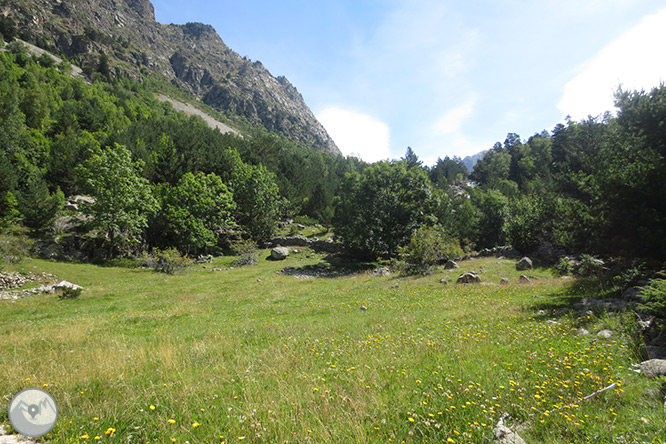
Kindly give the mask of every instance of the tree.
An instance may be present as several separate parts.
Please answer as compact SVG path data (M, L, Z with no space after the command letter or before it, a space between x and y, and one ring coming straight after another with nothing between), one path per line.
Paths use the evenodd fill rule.
M201 252L217 246L221 230L235 225L232 214L235 209L235 204L231 193L218 176L212 173L207 175L203 173L185 173L175 187L164 183L159 187L157 193L161 199L161 210L151 221L151 230L155 236L161 237L163 246L175 246L182 252L187 254Z
M262 165L249 165L239 162L234 170L230 184L237 207L235 214L237 221L254 240L264 240L270 237L276 229L280 195L279 190L275 182L275 176Z
M408 242L412 233L420 226L434 223L437 219L434 215L436 204L426 172L420 168L408 169L405 161L397 162L379 162L360 173L353 173L347 176L340 189L336 203L333 224L336 234L346 246L368 257L392 257L396 255L398 247L403 246Z
M55 219L59 211L63 209L65 200L64 195L59 188L53 193L50 193L46 182L42 176L38 174L32 174L27 181L27 185L24 191L18 193L18 197L19 209L23 219L22 221L24 225L30 228L32 232L37 234L43 232L49 228Z
M478 209L480 214L478 222L478 247L492 247L504 244L506 238L505 225L508 201L506 197L499 191L492 189L486 190L476 190L473 194L473 202Z
M153 196L148 182L138 174L144 165L142 161L133 162L129 150L115 143L114 146L97 150L77 169L77 173L82 179L83 185L95 200L94 204L84 207L84 211L93 217L92 224L103 232L108 240L111 256L121 253L121 248L130 248L140 243L143 231L147 226L147 217L158 209L157 201Z
M418 156L416 154L411 147L408 146L405 155L402 159L403 160L407 163L407 168L408 170L414 167L421 167L423 162L419 160Z

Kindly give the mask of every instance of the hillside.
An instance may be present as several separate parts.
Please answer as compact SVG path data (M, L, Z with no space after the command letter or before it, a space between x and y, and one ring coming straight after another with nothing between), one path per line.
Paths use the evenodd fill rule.
M0 13L14 22L19 36L43 48L63 54L81 66L86 73L99 72L113 77L124 76L141 81L153 76L162 77L172 84L192 94L206 104L226 114L231 118L241 118L284 136L299 144L334 153L340 152L295 87L284 77L275 77L259 62L253 62L241 56L228 47L211 26L198 23L189 23L184 25L160 24L155 20L154 7L148 0L82 0L66 1L26 0L2 0Z

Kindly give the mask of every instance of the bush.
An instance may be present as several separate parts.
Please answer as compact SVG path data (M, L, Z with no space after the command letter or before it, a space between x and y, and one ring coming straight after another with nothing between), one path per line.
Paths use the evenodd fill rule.
M23 237L2 237L0 240L0 267L1 269L4 263L16 264L21 262L28 254L30 247L29 242Z
M564 276L572 274L574 271L574 267L572 263L569 259L565 257L561 257L558 261L554 268L555 275Z
M248 250L240 255L240 256L231 263L232 266L236 266L257 265L259 257L259 253L255 250Z
M65 287L67 288L62 288L61 292L58 296L59 299L62 300L76 299L80 296L82 292L82 288L77 288Z
M642 303L638 304L637 310L661 318L666 318L666 273L659 273L660 278L652 279L648 285L643 288L641 295Z
M582 254L580 260L580 264L577 271L577 274L582 277L600 277L606 269L603 261L593 256L586 254Z
M162 250L155 248L150 255L144 252L143 259L146 266L153 269L154 271L169 274L173 274L177 270L185 267L191 264L192 261L189 258L181 256L180 252L174 248L169 248Z
M402 271L406 274L429 274L432 268L438 264L463 255L463 251L457 239L453 239L448 236L438 227L421 227L412 234L408 245L400 249L401 257L404 262L401 265Z
M259 253L256 249L256 245L252 242L248 240L240 240L235 242L231 246L232 252L239 257L232 262L231 266L236 266L257 265L259 257Z

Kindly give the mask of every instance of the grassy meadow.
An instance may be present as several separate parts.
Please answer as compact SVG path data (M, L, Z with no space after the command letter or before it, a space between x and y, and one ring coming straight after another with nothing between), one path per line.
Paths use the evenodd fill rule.
M282 262L267 261L268 250L264 250L259 265L229 269L233 257L217 258L213 264L196 265L169 276L149 270L105 267L28 259L6 270L49 272L86 288L78 300L60 300L52 294L0 302L0 420L8 427L7 406L14 394L26 387L45 387L57 399L60 415L56 427L43 439L50 442L257 443L349 443L492 442L492 429L505 411L527 443L662 442L666 420L659 384L635 372L636 355L630 314L581 314L567 309L583 297L595 297L599 290L589 283L556 277L548 270L529 270L532 283L520 284L514 261L494 258L466 260L459 270L438 270L429 277L373 277L369 271L346 277L301 279L276 273L283 268L320 263L323 256L303 249ZM468 270L479 271L484 283L477 285L442 284L439 279L447 274L453 278ZM618 386L586 401L580 399L613 383ZM595 333L606 327L614 332L610 339L599 338ZM579 326L590 330L590 336L576 336ZM501 277L509 277L511 284L499 285Z

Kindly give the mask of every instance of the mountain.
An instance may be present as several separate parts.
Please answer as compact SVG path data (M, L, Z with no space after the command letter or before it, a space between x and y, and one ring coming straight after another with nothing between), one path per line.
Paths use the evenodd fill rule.
M12 20L20 37L45 49L64 54L90 74L96 71L114 77L123 76L142 81L159 76L233 119L258 124L299 144L338 154L338 148L306 104L297 89L284 77L275 77L258 61L253 62L233 51L225 44L212 26L199 23L188 23L184 25L161 24L156 21L153 4L148 0L0 0L0 15Z
M488 151L489 150L485 150L471 156L466 156L463 160L462 158L462 163L464 164L470 174L472 172L474 167L478 161L482 159Z

